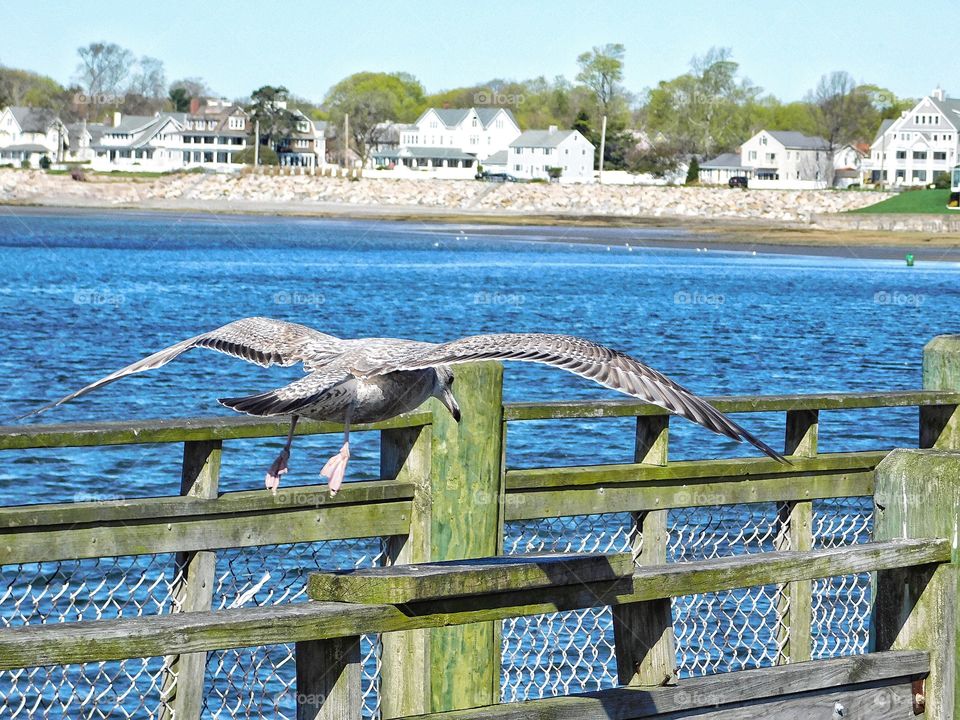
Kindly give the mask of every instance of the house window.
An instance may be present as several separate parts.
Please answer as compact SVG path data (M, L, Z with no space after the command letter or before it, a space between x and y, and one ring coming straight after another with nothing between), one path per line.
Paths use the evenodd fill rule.
M906 151L897 151L896 154L896 159L901 160L906 159Z
M217 122L214 120L209 120L207 123L207 129L212 130L216 128Z
M759 144L766 146L767 144L767 138L764 136L762 136L759 141Z
M520 164L515 164L514 166L514 170L519 172L520 171L522 170L522 165Z
M946 159L946 152L934 152L933 154L933 158L934 160L945 161Z
M496 127L497 129L501 129L504 127L503 120L499 118L496 122Z
M437 127L437 122L435 121L431 121L430 124L430 128L432 129L436 129Z
M543 152L544 152L545 155L549 155L552 153L552 149L550 148L544 148Z
M751 149L748 154L748 159L751 160L756 160L757 156L757 151L752 151Z
M230 129L238 129L243 130L245 125L244 118L239 116L234 116L229 118L229 121L228 125Z
M927 159L927 151L913 151L913 160L923 160Z
M913 179L918 181L925 182L927 177L927 173L926 170L913 170Z
M472 118L471 125L472 127L476 128L478 123L477 118Z
M776 158L776 154L774 153L766 153L766 161L769 162L775 162Z

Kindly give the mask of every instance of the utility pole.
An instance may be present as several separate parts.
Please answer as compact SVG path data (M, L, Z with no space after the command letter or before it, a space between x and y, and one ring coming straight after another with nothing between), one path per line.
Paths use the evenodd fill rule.
M254 166L257 167L259 166L259 145L260 147L259 139L260 129L259 120L255 120L254 147Z
M344 114L344 129L343 152L343 167L347 169L348 165L349 139L349 114Z
M605 114L602 119L601 138L599 164L598 183L602 184L603 165L604 161L605 147L605 139L607 123L607 117Z

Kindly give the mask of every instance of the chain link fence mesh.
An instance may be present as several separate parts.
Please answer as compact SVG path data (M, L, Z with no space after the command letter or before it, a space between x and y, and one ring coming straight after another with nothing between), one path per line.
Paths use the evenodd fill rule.
M180 581L172 553L140 556L11 565L1 567L0 621L7 626L169 613L177 610L176 589ZM154 718L167 716L176 680L169 671L169 658L148 658L0 672L0 706L3 718ZM507 702L607 688L617 684L611 613L608 607L506 620L502 627L502 699ZM675 598L673 605L678 667L681 677L770 665L783 660L785 607L779 586L766 586ZM306 574L314 568L339 569L380 565L385 557L381 538L240 548L218 551L213 605L215 609L305 601ZM209 652L205 682L203 718L295 718L295 665L292 644ZM668 515L668 563L774 550L781 527L774 502L671 510ZM640 542L630 512L507 523L505 545L508 554L542 551L573 552L629 552ZM869 631L870 577L867 573L817 581L813 585L813 656L818 658L866 651ZM872 528L872 498L845 498L814 502L814 546L826 548L867 541ZM366 635L362 640L364 717L379 719L380 637Z
M501 696L504 703L612 687L618 684L610 608L606 607L507 620L503 623ZM672 605L679 676L684 677L767 666L790 661L784 650L789 631L784 622L789 606L783 587L775 584L674 598ZM679 562L790 549L775 502L675 509L668 512L667 562ZM638 544L634 518L629 512L555 518L507 524L505 549L508 555L542 551L569 552L631 552ZM814 581L812 589L812 617L813 656L817 658L866 652L868 643L870 610L870 575L863 574ZM814 548L827 548L869 541L872 528L872 497L819 500L813 503Z

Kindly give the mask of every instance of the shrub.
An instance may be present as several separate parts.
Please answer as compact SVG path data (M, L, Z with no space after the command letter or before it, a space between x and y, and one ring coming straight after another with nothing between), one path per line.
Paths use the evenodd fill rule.
M685 183L687 185L699 184L699 174L700 166L697 158L693 157L690 162L687 173Z
M933 186L937 189L950 189L951 185L950 174L947 172L940 172L935 176Z
M30 161L27 159L23 159L20 164L21 169L30 169L31 167Z
M39 165L41 169L45 170L49 170L52 164L52 163L48 155L42 155L39 161Z
M82 168L76 167L70 170L70 176L72 180L80 182L86 181L86 174Z

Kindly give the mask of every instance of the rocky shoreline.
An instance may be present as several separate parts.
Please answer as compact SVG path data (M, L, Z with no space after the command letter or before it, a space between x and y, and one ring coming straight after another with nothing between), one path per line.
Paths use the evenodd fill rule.
M716 187L514 184L495 184L472 181L419 180L367 178L357 179L300 175L282 176L251 174L178 174L155 177L108 176L96 175L81 183L65 175L50 175L41 171L1 170L0 175L0 203L49 206L210 209L239 212L246 210L282 213L287 206L298 212L348 207L360 210L409 212L426 211L465 214L545 215L634 218L744 219L793 225L810 223L815 216L838 213L874 204L890 196L886 193L845 191L738 190Z

